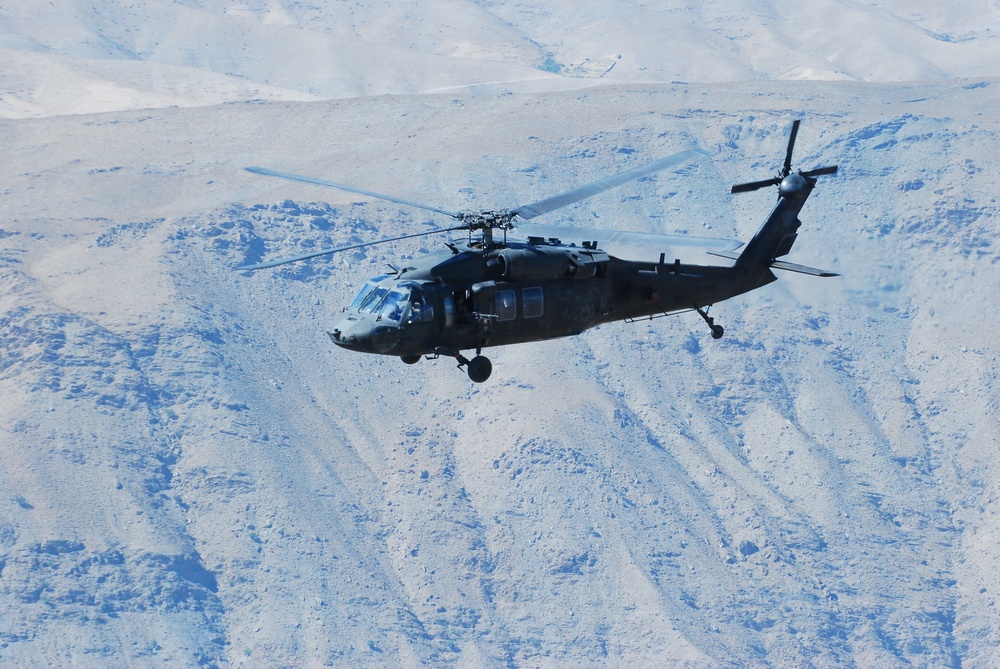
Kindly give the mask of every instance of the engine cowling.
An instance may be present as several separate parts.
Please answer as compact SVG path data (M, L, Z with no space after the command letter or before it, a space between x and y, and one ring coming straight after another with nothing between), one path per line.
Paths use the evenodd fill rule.
M568 274L572 267L567 253L561 249L523 248L501 250L498 256L501 276L506 279L513 280L548 278L560 277Z
M523 280L566 277L570 276L582 279L588 279L594 277L609 259L604 252L562 247L530 247L528 248L510 248L502 250L496 257L497 266L501 277L508 280Z

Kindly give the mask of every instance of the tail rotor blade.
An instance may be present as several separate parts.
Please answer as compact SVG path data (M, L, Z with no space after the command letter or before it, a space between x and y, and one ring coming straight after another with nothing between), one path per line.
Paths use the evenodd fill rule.
M793 121L786 153L785 160L783 166L782 175L787 176L790 174L792 161L793 151L800 123L799 118Z
M802 173L804 177L813 177L825 175L835 174L838 170L838 166L828 166L807 171Z
M779 177L766 180L746 183L732 186L731 191L732 194L755 191L765 187L776 185L780 183L781 179Z

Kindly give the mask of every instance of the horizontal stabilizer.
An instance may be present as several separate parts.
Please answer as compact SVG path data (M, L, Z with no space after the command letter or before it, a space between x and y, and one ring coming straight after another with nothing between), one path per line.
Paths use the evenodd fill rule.
M841 276L837 273L788 262L775 260L770 263L768 267L822 277L830 277ZM708 250L705 252L711 255L734 260L738 260L741 254L735 251L720 251Z
M734 250L728 251L715 251L709 250L705 253L716 256L733 260L737 260L740 254Z
M840 274L784 261L773 261L769 266L773 268L796 272L819 277L833 277L840 276Z

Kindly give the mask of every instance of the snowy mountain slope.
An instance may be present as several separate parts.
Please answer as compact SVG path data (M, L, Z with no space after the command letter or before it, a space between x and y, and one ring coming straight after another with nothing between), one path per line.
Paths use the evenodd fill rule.
M423 95L308 103L246 104L0 122L0 140L17 157L2 168L2 467L0 658L18 665L443 666L989 666L996 662L997 456L996 229L997 83L958 79L942 84L872 85L815 82L607 87L547 95ZM728 335L714 342L697 317L608 325L575 338L493 350L494 378L475 387L446 360L415 365L332 349L323 329L366 277L440 242L417 240L249 275L231 269L247 259L389 235L440 223L424 213L246 174L242 165L261 164L330 178L450 208L519 204L695 144L714 151L711 158L583 203L552 222L750 238L773 203L773 191L730 197L729 184L770 175L781 161L790 120L803 116L796 165L841 164L808 202L792 259L844 272L838 280L783 275L777 284L714 308Z
M0 2L0 117L17 118L168 106L196 106L251 99L310 100L476 88L522 90L562 90L608 83L724 82L769 79L847 80L888 82L991 76L1000 69L1000 12L994 2L967 0L943 6L928 1L859 3L851 0L792 3L769 0L712 3L694 7L662 2L581 0L538 3L510 3L463 0L303 3L273 0L183 2L163 0L127 4L108 0L54 0L43 4L4 0Z

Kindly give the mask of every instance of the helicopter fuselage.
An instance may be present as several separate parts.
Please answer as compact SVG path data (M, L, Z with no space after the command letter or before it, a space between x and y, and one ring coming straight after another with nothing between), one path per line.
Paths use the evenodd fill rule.
M355 351L398 356L411 363L426 355L457 355L458 351L542 340L578 334L602 323L642 318L701 308L772 282L776 278L765 266L754 272L735 267L683 264L679 261L641 262L618 259L588 243L581 247L533 237L526 242L509 242L485 249L476 245L449 245L449 250L422 257L415 265L369 280L349 307L335 321L329 335L335 344Z

